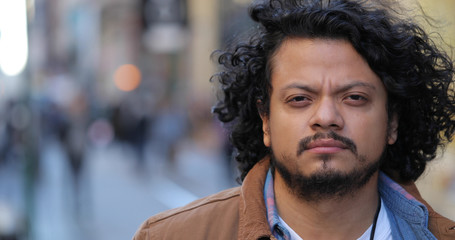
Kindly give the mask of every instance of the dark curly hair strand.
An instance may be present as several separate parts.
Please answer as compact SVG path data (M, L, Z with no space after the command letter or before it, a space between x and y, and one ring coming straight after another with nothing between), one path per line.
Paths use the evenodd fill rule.
M225 123L231 123L231 141L236 150L236 159L239 163L242 181L254 164L270 153L263 143L262 122L259 113L268 114L269 109L271 62L272 57L283 41L289 38L306 38L343 39L349 41L358 52L366 60L373 71L381 78L388 92L388 106L389 120L394 114L399 117L398 139L394 145L387 146L385 161L381 167L384 171L397 173L401 181L415 180L424 172L427 163L436 157L438 147L444 147L446 143L451 141L455 130L455 98L453 80L454 68L452 60L444 51L440 50L421 27L413 22L397 16L395 11L383 5L373 5L368 0L270 0L250 6L250 17L259 24L249 39L236 45L225 51L217 51L218 61L224 69L210 78L220 82L223 95L213 109L219 120Z

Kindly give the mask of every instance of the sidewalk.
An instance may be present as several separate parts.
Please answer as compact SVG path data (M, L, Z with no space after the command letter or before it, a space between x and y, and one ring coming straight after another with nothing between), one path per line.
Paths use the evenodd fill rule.
M147 155L147 160L140 172L136 167L136 161L129 152L116 145L103 149L94 149L88 153L83 171L82 186L79 196L80 204L75 203L77 198L72 190L70 174L65 158L57 143L48 144L43 155L42 180L37 190L36 205L36 213L32 223L34 227L34 239L39 240L77 240L84 239L88 240L103 239L117 240L130 239L141 223L150 216L167 209L182 206L196 199L218 191L234 185L232 181L227 180L226 171L221 160L209 154L205 156L190 147L182 150L181 156L177 155L177 164L172 170L165 161L154 156L150 151Z

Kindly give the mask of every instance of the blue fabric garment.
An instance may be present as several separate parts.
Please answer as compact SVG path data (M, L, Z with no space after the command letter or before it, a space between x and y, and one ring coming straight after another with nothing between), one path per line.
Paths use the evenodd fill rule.
M436 239L432 233L428 230L428 211L426 207L403 189L400 185L392 180L384 173L380 172L378 185L379 193L384 203L385 203L391 226L393 240L431 240ZM273 183L273 177L269 168L264 186L264 199L267 211L267 219L273 235L278 239L290 240L290 235L286 228L280 223L275 201Z
M380 172L379 179L379 192L388 210L389 219L391 223L392 233L393 239L398 240L421 240L436 239L435 237L428 228L428 209L421 203L408 193L397 183L392 180L384 173Z
M264 186L264 195L265 203L267 211L267 219L271 230L273 235L279 240L291 240L290 234L286 228L281 224L275 202L274 187L273 177L269 168Z

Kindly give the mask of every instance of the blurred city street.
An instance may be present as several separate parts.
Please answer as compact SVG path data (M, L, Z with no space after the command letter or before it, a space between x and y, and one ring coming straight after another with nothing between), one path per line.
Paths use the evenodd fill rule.
M130 239L141 223L148 217L166 209L178 207L196 199L235 185L235 181L230 177L226 167L219 157L208 154L204 156L193 149L185 149L185 158L178 159L179 163L173 168L165 161L148 152L149 160L139 167L135 165L132 152L124 151L118 146L90 150L87 157L87 164L82 172L81 184L78 193L72 189L70 168L66 163L65 158L56 141L47 143L46 149L43 153L42 170L36 191L35 212L32 219L33 230L32 239L42 240L63 239L71 240L88 239Z
M0 240L119 240L130 239L143 221L160 211L181 206L194 200L233 186L238 186L236 167L232 160L232 147L228 142L228 134L210 112L219 95L216 81L211 82L211 77L219 71L213 52L226 46L241 33L255 27L246 13L251 0L15 0L0 2ZM417 183L423 195L434 208L448 217L455 219L455 145L453 142L442 159L435 160ZM441 17L444 29L437 29L449 44L455 42L454 14L455 0L419 0L431 16Z

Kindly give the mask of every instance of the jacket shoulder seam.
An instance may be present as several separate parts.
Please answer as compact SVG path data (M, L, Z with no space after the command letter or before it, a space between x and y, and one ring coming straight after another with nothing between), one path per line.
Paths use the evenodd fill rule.
M194 205L193 206L191 202L185 206L175 209L175 212L167 212L169 213L163 212L163 216L159 216L160 214L157 215L149 220L147 225L152 225L168 219L181 214L192 211L199 208L219 202L225 201L230 199L235 198L240 196L240 194L237 190L235 193L230 193L225 196L216 196L220 194L218 194L212 195L202 199L202 201L198 200L200 201ZM229 191L233 191L232 189ZM155 218L156 216L156 219L152 219Z

